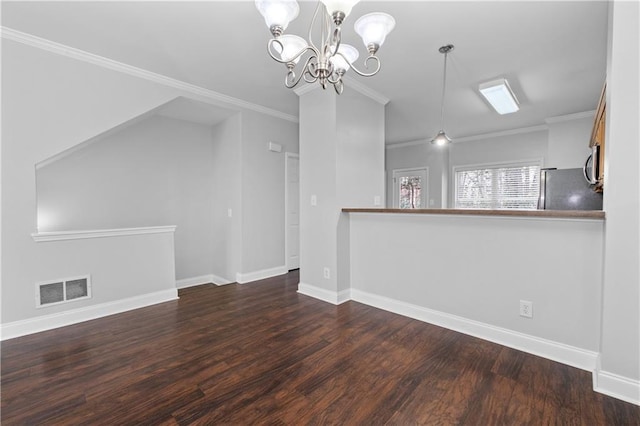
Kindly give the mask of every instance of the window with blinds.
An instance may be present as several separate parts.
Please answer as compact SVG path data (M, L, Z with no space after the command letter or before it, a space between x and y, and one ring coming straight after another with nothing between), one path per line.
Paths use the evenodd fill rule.
M540 165L522 165L520 166L500 166L469 170L460 170L455 172L455 208L468 209L537 209L539 193L539 187Z

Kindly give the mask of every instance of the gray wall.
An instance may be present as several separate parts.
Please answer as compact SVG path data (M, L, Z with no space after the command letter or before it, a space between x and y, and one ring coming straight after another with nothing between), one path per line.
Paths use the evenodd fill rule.
M2 44L2 155L1 181L2 189L2 324L134 297L175 287L173 259L173 238L126 237L97 240L94 244L83 241L36 243L30 235L36 231L36 197L35 164L142 114L176 97L176 92L150 82L3 39ZM93 298L37 310L34 301L35 282L78 275L93 274ZM127 261L125 254L135 248L136 256ZM149 268L149 264L159 264L160 268Z
M443 194L442 180L447 178L448 168L448 158L449 150L438 147L426 142L421 142L400 147L387 146L385 163L387 188L386 194L387 198L386 206L391 208L393 205L393 171L398 169L417 168L428 167L428 199L426 205L430 208L446 208L446 194ZM433 200L433 205L430 205L430 200Z
M298 153L298 124L277 119L253 112L242 112L242 211L242 272L246 274L285 266L285 152ZM282 152L278 153L267 150L270 141L282 145Z
M175 288L174 235L103 238L95 241L35 243L30 234L37 232L36 178L35 165L100 135L114 136L132 120L136 121L178 97L211 102L191 93L8 40L3 40L2 57L2 243L2 325L125 299ZM245 223L254 235L275 235L271 218L260 223L259 214L284 220L284 203L278 204L284 197L284 161L261 161L269 154L263 141L257 141L255 155L251 143L244 144L243 132L278 141L292 152L297 152L297 123L236 108L238 113L212 129L155 117L155 124L134 125L123 133L132 146L122 142L129 155L143 159L149 167L142 168L126 190L126 198L108 208L134 203L136 211L121 211L101 222L100 227L128 226L135 223L145 226L177 220L186 222L179 230L191 229L176 245L186 248L178 278L194 274L214 275L233 282L242 271L243 203L250 205L257 194L272 203L260 203L260 210L253 209ZM36 282L94 273L93 298L36 310L34 294ZM264 255L266 259L254 258L246 263L249 268L274 268L284 265L284 235L272 239L246 238L256 246L252 255ZM104 161L92 171L115 181L124 180L122 164L114 158L113 162ZM158 212L150 212L150 200L160 201L165 195L177 204L186 203L193 207L180 212L168 203ZM180 134L190 134L188 144L203 156L193 159L174 145ZM94 187L82 187L90 181L76 178L74 185L99 204ZM245 185L263 186L242 196L244 168L250 170ZM112 182L101 182L102 187L112 199L119 196ZM243 114L253 127L242 129ZM136 247L136 255L127 257L128 247ZM131 174L135 160L124 161ZM160 141L156 151L150 147L152 140ZM201 222L208 213L211 219L208 225ZM156 248L142 249L144 244L157 244ZM141 140L135 141L131 132L138 132ZM171 155L178 164L165 163ZM117 222L123 213L129 220ZM197 251L202 255L192 258L189 254ZM94 218L106 216L95 211ZM151 190L151 183L162 183ZM228 209L232 209L232 218L228 218ZM150 217L142 222L142 213ZM243 152L249 165L245 168ZM279 175L281 183L273 184ZM136 191L146 194L139 198ZM163 265L155 269L148 265Z
M638 76L640 72L640 8L638 2L611 2L609 16L610 20L609 49L607 76L607 121L604 208L607 213L605 238L603 313L601 358L602 370L608 374L599 376L600 384L617 383L617 392L635 396L635 403L640 405L640 277L640 181L637 175L637 169L640 158L639 142L640 90ZM621 377L635 381L635 387L617 379Z
M566 120L548 120L549 136L547 158L545 167L566 168L578 168L583 166L590 152L588 145L590 138L595 114L586 114L586 117L577 116L578 118Z
M601 263L592 261L602 256L603 220L574 220L426 215L410 215L350 214L351 235L352 288L368 293L443 313L596 352L599 344ZM519 300L533 301L533 318L527 319L519 316Z
M210 260L213 274L229 282L235 281L235 276L240 269L241 255L241 233L242 211L241 180L241 114L239 113L212 128L213 153L211 166L213 183L211 197L213 203L211 219L213 225L212 236L213 249ZM231 217L228 216L231 209Z
M315 89L300 96L300 236L301 284L330 291L343 290L348 287L348 229L341 217L341 207L373 207L376 195L384 202L384 106L352 89L338 96L334 92ZM322 271L326 267L330 269L330 278L325 278ZM311 196L317 197L317 206L311 206Z
M37 184L39 231L58 231L127 228L167 225L178 225L175 234L176 278L180 279L211 274L210 260L212 256L213 234L211 189L213 184L212 167L213 154L210 129L206 126L159 116L152 116L123 130L95 141L72 153L37 169ZM43 217L51 218L45 223L40 223Z

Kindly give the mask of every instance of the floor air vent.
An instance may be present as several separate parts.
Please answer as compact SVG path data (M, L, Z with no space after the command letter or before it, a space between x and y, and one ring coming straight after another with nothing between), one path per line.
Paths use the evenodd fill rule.
M38 283L36 287L36 303L37 307L41 307L54 305L68 302L76 300L86 299L91 297L91 287L90 276L78 277L46 282Z

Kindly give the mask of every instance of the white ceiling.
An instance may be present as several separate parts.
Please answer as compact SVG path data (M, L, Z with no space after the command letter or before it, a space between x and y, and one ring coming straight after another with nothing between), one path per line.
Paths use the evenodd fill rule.
M607 1L470 1L363 1L354 7L343 28L343 41L355 45L364 58L364 48L353 30L353 23L360 15L375 10L384 11L396 17L396 26L379 53L382 63L381 73L371 78L352 77L390 99L386 112L386 138L389 143L431 138L439 128L443 55L437 51L440 46L450 43L456 47L449 56L445 121L447 133L456 138L544 124L546 118L594 110L606 75ZM269 33L252 1L80 2L14 2L2 1L2 25L209 89L227 95L294 115L298 113L297 95L283 87L284 67L270 59L265 49ZM477 92L478 83L506 76L520 101L522 110L514 114L499 117ZM316 2L301 2L300 16L290 25L286 32L306 36Z

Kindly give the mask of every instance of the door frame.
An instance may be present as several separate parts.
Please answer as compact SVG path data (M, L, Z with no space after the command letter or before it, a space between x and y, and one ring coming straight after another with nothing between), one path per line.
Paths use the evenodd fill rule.
M285 268L289 271L290 264L289 263L289 244L288 240L289 222L289 215L288 211L289 203L289 184L288 180L289 166L289 158L297 158L299 162L300 157L298 153L285 152L285 169L284 173L285 185L285 203L284 207L285 215L284 242ZM300 253L297 254L300 256Z
M429 204L429 193L428 189L429 179L429 168L427 166L423 167L403 168L397 169L393 169L391 179L393 189L392 194L392 208L399 208L399 193L398 188L396 180L397 179L396 174L411 174L411 172L420 172L420 174L424 173L424 185L421 192L421 203L422 205L418 208L426 208Z

